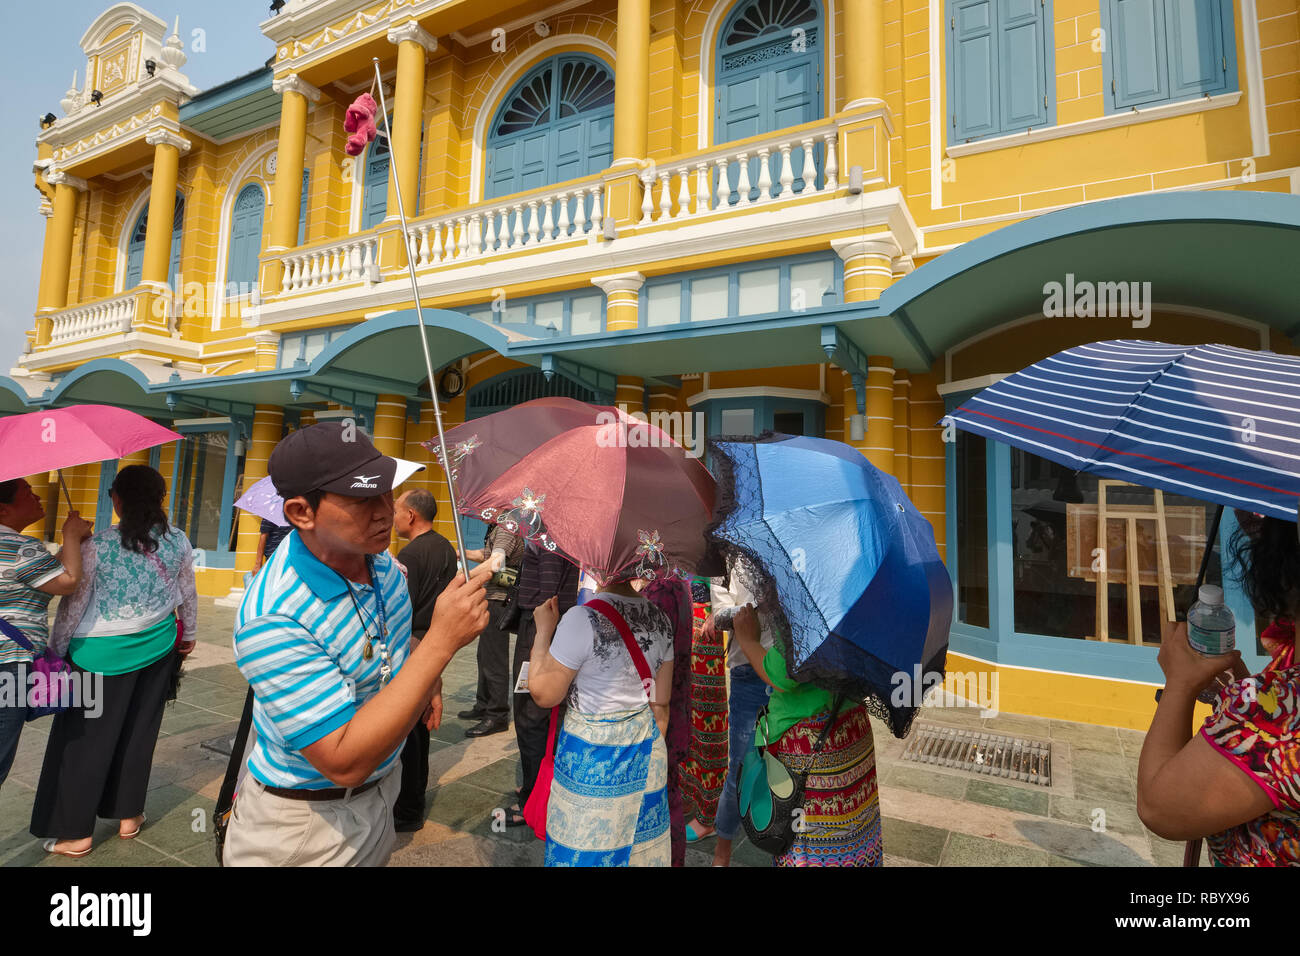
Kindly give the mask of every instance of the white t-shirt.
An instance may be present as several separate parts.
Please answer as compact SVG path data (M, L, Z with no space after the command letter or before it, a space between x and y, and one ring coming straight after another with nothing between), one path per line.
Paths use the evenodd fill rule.
M569 691L569 705L584 713L597 714L640 709L647 701L633 660L617 630L602 614L581 605L568 610L559 622L550 649L552 656L562 665L578 672ZM661 610L642 597L630 598L601 591L597 597L611 604L625 619L645 657L652 676L656 676L661 666L673 657L673 636L670 621Z

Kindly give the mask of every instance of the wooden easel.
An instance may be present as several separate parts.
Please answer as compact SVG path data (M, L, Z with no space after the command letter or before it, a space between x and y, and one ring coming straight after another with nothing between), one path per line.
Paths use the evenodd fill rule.
M1164 620L1175 621L1165 510L1162 490L1153 489L1153 506L1125 506L1107 508L1107 487L1134 487L1131 483L1115 480L1099 480L1097 508L1097 547L1101 549L1102 559L1097 574L1096 597L1096 640L1109 642L1108 614L1109 610L1107 551L1107 522L1111 519L1126 520L1126 578L1128 609L1128 637L1130 643L1143 646L1140 610L1140 572L1138 566L1137 520L1155 520L1157 557L1156 582L1160 614Z

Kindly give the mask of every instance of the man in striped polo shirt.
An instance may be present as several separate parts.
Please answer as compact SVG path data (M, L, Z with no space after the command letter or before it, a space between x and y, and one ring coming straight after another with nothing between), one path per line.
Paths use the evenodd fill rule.
M345 423L322 423L290 434L271 453L269 471L293 531L252 582L237 617L234 641L236 663L253 688L257 741L230 820L224 850L225 865L384 865L394 846L393 807L400 786L399 753L415 722L426 714L435 727L441 718L441 674L457 650L469 643L489 622L484 584L491 570L485 562L467 580L459 574L438 598L428 633L413 652L410 648L412 609L404 577L387 551L394 517L393 488L423 466L382 455L363 434Z
M90 534L93 527L73 510L63 524L64 548L53 557L40 540L21 534L21 530L45 517L43 505L24 478L0 482L0 619L6 623L0 629L0 784L3 784L12 765L26 717L28 666L35 658L44 655L48 638L48 605L54 595L67 596L75 591L81 578L81 544Z

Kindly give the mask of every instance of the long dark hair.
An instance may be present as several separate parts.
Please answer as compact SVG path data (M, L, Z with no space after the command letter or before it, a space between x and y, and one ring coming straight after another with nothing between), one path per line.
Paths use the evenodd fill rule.
M124 549L143 554L157 551L160 538L170 530L162 503L166 493L165 481L158 471L145 465L131 465L121 469L114 480L110 490L118 495L120 506L119 531Z
M1265 516L1248 527L1240 525L1230 540L1230 550L1237 567L1236 578L1257 613L1273 618L1294 618L1300 609L1300 544L1296 523Z

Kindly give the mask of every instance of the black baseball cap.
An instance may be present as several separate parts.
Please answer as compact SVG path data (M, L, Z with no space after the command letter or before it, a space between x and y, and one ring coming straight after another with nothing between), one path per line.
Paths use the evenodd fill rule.
M375 497L391 491L424 466L411 461L383 455L363 432L354 426L345 427L343 422L323 422L292 432L277 445L270 456L268 470L277 494L286 499L314 491L321 491L356 497Z

